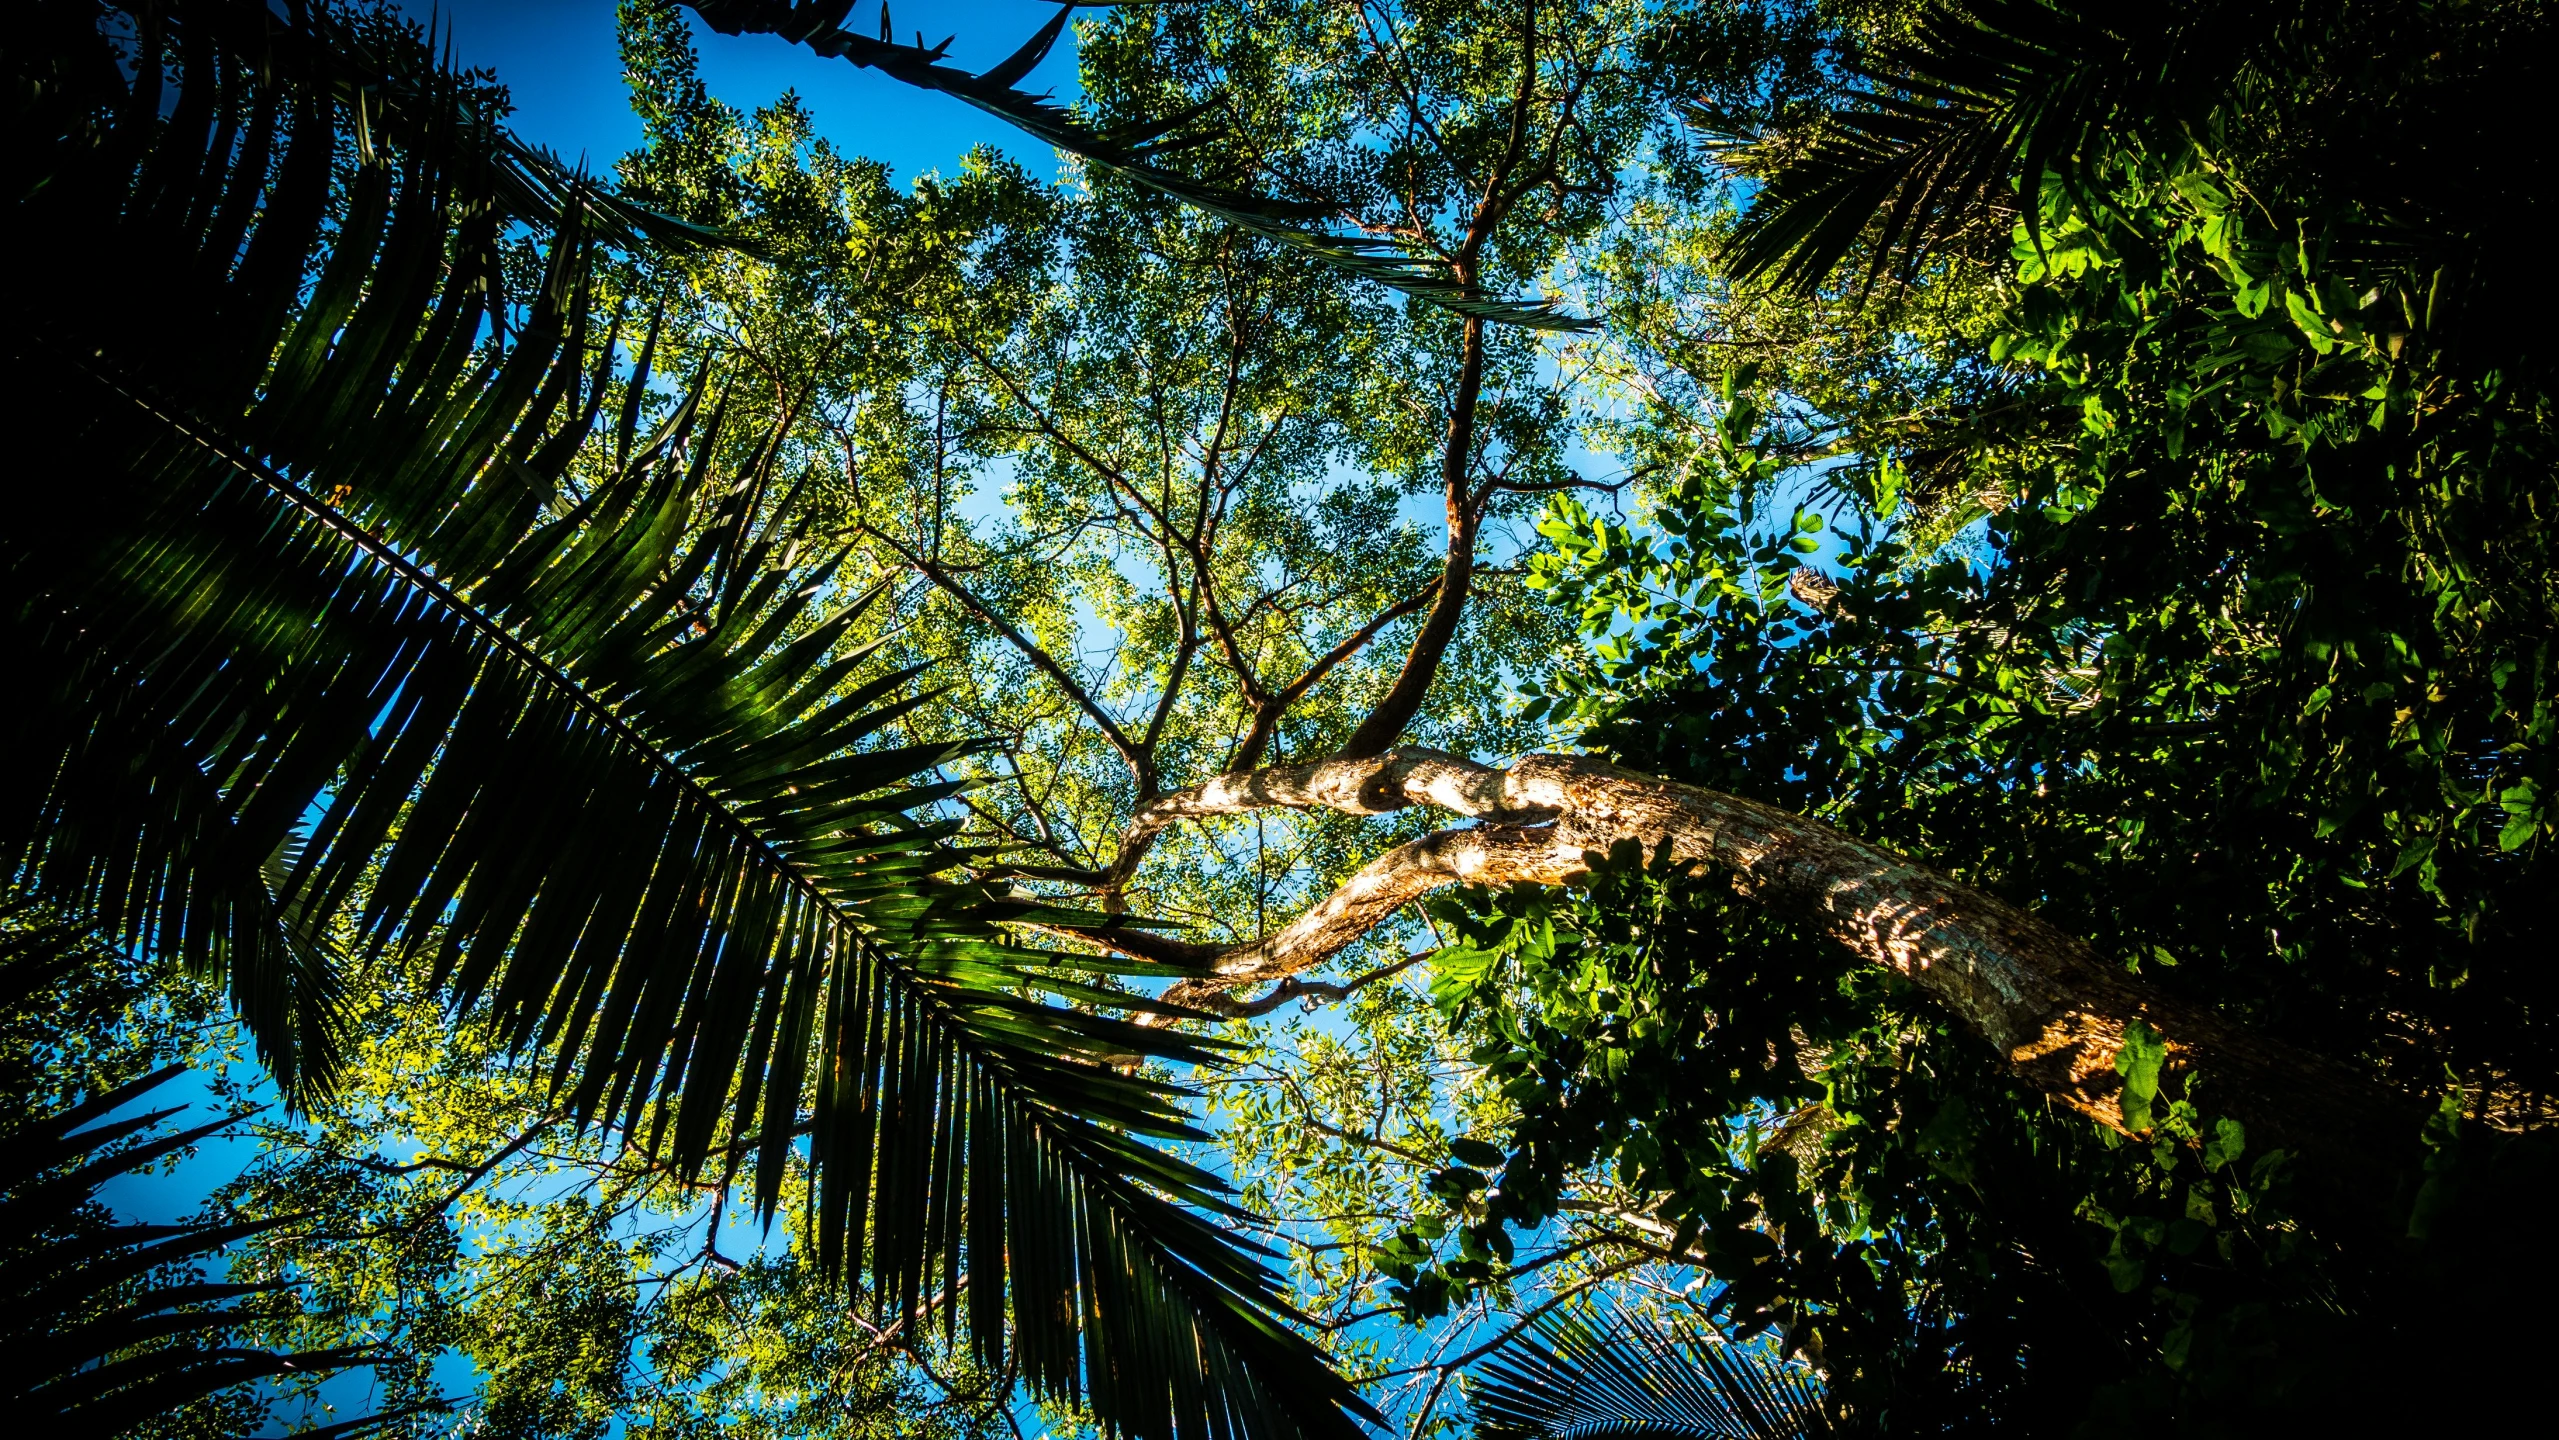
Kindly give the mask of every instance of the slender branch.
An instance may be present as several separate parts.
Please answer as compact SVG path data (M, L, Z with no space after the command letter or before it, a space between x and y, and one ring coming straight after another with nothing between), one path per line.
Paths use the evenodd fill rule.
M1400 1313L1401 1306L1382 1306L1360 1311L1355 1311L1335 1319L1309 1321L1309 1327L1318 1331L1333 1332L1349 1328L1366 1321Z
M1171 527L1165 516L1147 501L1142 491L1117 467L1107 462L1071 434L1034 399L1025 387L990 356L959 334L955 328L944 327L945 337L995 380L1034 422L1033 430L1057 444L1109 485L1149 512L1149 517L1169 531Z
M1439 1371L1443 1379L1497 1349L1551 1310L1568 1301L1580 1292L1616 1275L1650 1261L1650 1256L1639 1255L1625 1261L1619 1262L1574 1282L1520 1316L1492 1340L1451 1359L1426 1363L1355 1378L1355 1383L1365 1385L1431 1371ZM1435 1400L1437 1388L1432 1393Z
M1602 1237L1610 1242L1629 1245L1646 1250L1657 1258L1673 1263L1705 1267L1708 1259L1691 1245L1686 1249L1673 1248L1678 1238L1677 1228L1641 1211L1597 1201L1569 1197L1556 1202L1560 1211L1582 1214L1627 1227L1646 1239L1638 1239L1620 1232L1602 1231Z
M1505 1281L1515 1281L1519 1278L1602 1246L1623 1243L1617 1236L1606 1232L1600 1232L1561 1246L1540 1256L1506 1268L1504 1272Z
M1619 495L1640 476L1631 474L1627 478L1612 482L1592 480L1576 477L1552 481L1537 482L1496 479L1488 482L1479 493L1479 497L1497 492L1524 494L1551 493L1574 489L1583 489Z
M1417 1166L1434 1167L1436 1162L1410 1149L1376 1137L1346 1130L1316 1119L1310 1113L1300 1116L1298 1123L1314 1131L1362 1148L1375 1150ZM1301 1108L1305 1106L1304 1099L1300 1097Z
M893 552L901 562L946 593L977 618L991 627L1030 663L1053 681L1095 724L1129 770L1141 796L1152 794L1157 784L1151 754L1127 736L1119 724L1053 656L1002 617L938 563L912 551L878 527L862 521L858 527Z
M1284 977L1269 994L1249 1002L1238 1002L1219 995L1203 995L1193 1002L1195 1007L1229 1018L1258 1018L1293 1000L1303 1000L1310 1008L1318 1004L1337 1003L1367 986L1389 978L1430 957L1434 952L1420 951L1342 982L1307 981L1297 976Z
M409 1233L413 1234L440 1217L498 1166L522 1150L558 1123L559 1116L546 1116L474 1168L432 1209L422 1211L409 1227Z

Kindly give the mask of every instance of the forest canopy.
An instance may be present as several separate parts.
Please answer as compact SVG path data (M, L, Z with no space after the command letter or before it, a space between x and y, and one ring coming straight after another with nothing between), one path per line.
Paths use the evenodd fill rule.
M2559 177L2539 104L2555 19L2539 0L1431 0L1199 0L1061 9L1037 34L903 35L884 4L623 0L615 11L638 148L591 176L510 133L506 74L455 73L422 25L369 3L42 0L8 30L10 197L45 280L12 294L11 378L34 449L0 545L18 763L0 787L0 1279L38 1413L107 1433L1139 1437L2273 1433L2491 1417L2551 1328L2533 1216L2556 1183L2551 882L2559 679L2552 301L2536 266ZM1050 175L986 148L910 182L822 134L803 96L741 109L703 81L706 31L840 61L846 94L906 85L976 106L1058 154ZM229 1158L193 1215L134 1224L115 1177Z

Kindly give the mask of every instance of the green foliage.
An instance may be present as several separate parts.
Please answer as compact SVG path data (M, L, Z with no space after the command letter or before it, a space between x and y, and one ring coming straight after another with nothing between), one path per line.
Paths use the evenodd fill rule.
M77 947L39 976L12 960L9 975L35 989L7 1010L9 1074L39 1062L50 1085L103 1091L159 1067L192 1066L231 1120L214 1138L256 1142L250 1163L207 1197L201 1224L252 1231L219 1256L225 1282L270 1287L232 1311L230 1345L287 1353L362 1347L367 1384L297 1367L172 1412L139 1434L233 1436L319 1406L376 1411L382 1432L427 1437L472 1424L522 1435L715 1433L966 1440L997 1424L1003 1377L980 1374L936 1326L910 1351L867 1320L865 1299L819 1271L804 1227L772 1232L712 1189L630 1156L612 1135L569 1126L538 1075L515 1063L485 1026L448 1024L422 962L371 961L358 975L345 1081L325 1111L296 1121L256 1102L272 1090L239 1051L237 1025L220 1014L219 993L160 966L93 948L64 927L29 926L11 933ZM802 1162L786 1181L785 1214L800 1217L811 1170ZM190 1153L184 1147L134 1160L163 1171ZM451 1395L455 1360L470 1364L469 1391Z
M913 46L894 43L889 6L880 7L878 40L839 27L849 6L799 5L787 0L684 0L721 34L770 33L914 85L952 95L1101 170L1342 274L1383 284L1418 300L1483 322L1560 330L1584 329L1591 322L1561 313L1554 299L1503 299L1484 284L1471 254L1453 255L1410 234L1382 235L1329 225L1337 211L1327 197L1256 194L1253 176L1236 177L1231 166L1213 166L1205 175L1192 163L1204 149L1230 149L1233 96L1214 93L1127 115L1083 116L1015 86L1049 54L1076 7L1065 5L1009 58L976 75L939 62L953 41L927 47L919 33ZM1418 54L1446 53L1437 36L1422 36ZM1480 72L1487 56L1465 55Z
M913 739L1001 734L1009 752L953 766L988 782L964 797L976 838L1007 846L1021 884L1052 890L1105 867L1138 800L1240 763L1319 755L1340 744L1393 683L1440 571L1441 394L1455 383L1458 323L1099 171L1054 188L984 153L901 194L879 169L820 142L795 98L743 114L705 92L680 18L665 8L624 11L624 51L649 139L621 171L629 192L757 239L761 258L709 253L628 281L636 303L666 298L662 351L683 364L716 346L773 380L732 396L733 415L780 428L771 498L853 549L852 568L904 577L882 658L936 665L945 700L899 722ZM1252 940L1363 860L1360 828L1343 817L1276 816L1165 837L1126 894L1132 912L1185 921L1200 941ZM1233 17L1131 12L1084 38L1085 93L1094 106L1135 106L1199 74L1329 73L1346 62L1314 14L1272 14L1236 48ZM1413 735L1457 747L1535 743L1500 711L1504 684L1568 637L1508 576L1483 576ZM1486 340L1482 461L1530 487L1560 482L1571 417L1530 336L1496 330ZM1256 97L1258 144L1319 175L1356 150L1238 79L1226 91ZM1449 110L1490 103L1487 78L1453 65L1434 75ZM1535 508L1529 494L1490 493L1485 524L1515 526ZM1528 256L1540 229L1516 218L1500 228ZM1383 110L1376 75L1343 97ZM1484 16L1490 45L1516 17ZM1364 202L1391 211L1393 195L1371 185Z
M151 279L126 293L28 298L10 382L55 418L39 468L88 478L50 491L6 540L4 599L33 698L10 713L16 751L0 863L107 934L224 977L288 1099L319 1104L343 1078L349 952L427 957L433 987L515 1054L539 1057L567 1123L612 1126L623 1146L689 1183L753 1173L757 1209L772 1215L803 1136L817 1171L805 1236L820 1276L868 1272L876 1305L912 1326L929 1299L968 1313L973 1353L1121 1429L1160 1436L1218 1414L1259 1434L1337 1429L1358 1403L1277 1315L1267 1276L1198 1212L1230 1209L1215 1177L1147 1142L1192 1137L1163 1085L1117 1063L1210 1057L1202 1046L1032 993L1146 1009L999 941L976 914L983 891L934 879L958 862L945 825L908 816L961 788L909 777L972 748L964 742L889 743L882 732L923 703L913 671L865 665L864 611L794 512L763 513L755 464L723 469L721 372L704 356L670 408L648 414L654 344L645 343L602 444L619 325L599 316L583 210L539 244L503 235L486 142L456 81L403 133L376 132L315 62L259 69L213 43L239 8L143 10L134 82L122 79L116 35L81 7L50 7L17 117L44 183L21 190L22 220L66 256ZM501 1368L600 1363L616 1344L609 1309L578 1312L604 1329L561 1351L482 1336Z
M761 1225L723 1190L627 1150L613 1134L582 1130L486 1026L449 1027L436 1012L423 967L386 964L364 975L368 995L346 1089L324 1117L301 1125L258 1121L259 1156L212 1201L227 1216L311 1212L319 1224L259 1241L233 1262L234 1272L299 1280L309 1300L277 1335L374 1337L386 1397L433 1391L439 1355L467 1359L478 1382L464 1403L474 1422L510 1435L697 1434L960 1437L984 1433L1003 1397L940 1326L931 1326L910 1352L884 1341L870 1297L825 1274L808 1218L814 1170L796 1157L783 1180L781 1228Z
M1631 1432L1687 1440L1783 1440L1830 1434L1819 1409L1820 1387L1790 1367L1771 1363L1765 1353L1738 1349L1685 1324L1650 1325L1621 1318L1604 1331L1577 1316L1541 1318L1534 1329L1505 1344L1469 1382L1470 1399L1479 1415L1478 1434L1493 1440Z
M627 5L623 41L647 138L613 196L577 194L486 126L487 91L394 56L371 100L340 61L365 19L255 75L184 7L136 23L128 88L83 6L45 5L11 48L24 230L135 283L21 297L11 383L46 417L30 519L0 540L23 675L8 854L50 897L193 972L68 984L62 1030L9 1029L13 1114L146 1070L227 986L300 1115L217 1201L224 1223L320 1214L249 1237L229 1263L315 1297L257 1322L276 1346L379 1340L386 1397L414 1404L446 1349L480 1372L479 1420L518 1434L973 1434L1017 1383L1127 1432L1336 1428L1359 1404L1315 1359L1318 1334L1423 1436L1484 1325L1592 1290L1818 1367L1840 1425L1902 1431L2256 1433L2441 1408L2371 1350L2415 1353L2454 1321L2535 1344L2511 1297L2538 1250L2513 1227L2549 1190L2552 994L2543 906L2553 826L2548 301L2533 276L2552 182L2531 86L2552 31L2534 4L1444 5L1267 2L1119 8L1078 28L1083 101L1068 111L1017 89L1067 21L987 72L841 30L843 6L697 6L987 107L1083 158L1060 188L982 153L905 191L821 141L796 96L747 115L709 96L676 11ZM2151 984L2431 1100L2424 1131L2376 1119L2368 1143L2402 1182L2349 1197L2248 1129L2138 1021L2118 1054L2125 1133L2056 1113L1913 991L1694 875L1624 846L1574 892L1453 893L1259 1002L1310 1007L1216 1044L1118 1020L1176 968L1010 949L972 908L1071 929L1135 805L1226 767L1323 756L1366 728L1443 576L1439 510L1483 568L1410 739L1490 758L1571 734L1626 764L1803 811L2031 907ZM1249 942L1418 822L1287 814L1170 833L1112 902ZM1510 301L1571 283L1604 326L1546 346ZM1553 1331L1522 1404L1618 1363ZM1283 1252L1293 1310L1224 1231ZM645 227L722 246L611 253ZM1171 1071L1223 1059L1191 1117ZM1631 483L1586 474L1576 444L1615 451Z
M1621 1164L1644 1209L1723 1282L1718 1304L1819 1356L1847 1413L1898 1427L2244 1430L2277 1415L2396 1413L2429 1402L2342 1359L2345 1314L2364 1327L2423 1326L2428 1315L2506 1312L2493 1211L2457 1177L2536 1184L2544 1149L2481 1129L2546 1121L2551 1003L2544 885L2552 572L2547 371L2506 261L2548 193L2547 166L2530 148L2476 195L2454 193L2493 150L2518 74L2548 42L2531 7L2170 7L2116 18L2144 56L2124 69L2088 39L2054 40L2030 67L2010 50L2094 10L1991 7L1926 21L1915 45L1875 51L1878 101L1767 192L1734 266L1794 258L1807 286L1854 251L1904 272L1907 309L1698 366L1709 423L1642 417L1622 432L1671 473L1636 524L1558 503L1534 579L1580 615L1591 656L1528 690L1528 705L1640 768L1817 814L2027 904L2150 982L2427 1094L2445 1094L2422 1166L2377 1223L2370 1201L2306 1188L2290 1156L2254 1147L2207 1090L2172 1093L2146 1026L2117 1061L2140 1137L2093 1133L2022 1095L1968 1038L1887 984L1838 975L1839 994L1753 1015L1750 986L1778 993L1820 975L1808 943L1712 890L1618 856L1587 899L1464 897L1451 918L1482 988L1452 986L1485 1060L1520 1076L1521 1117L1485 1221L1534 1223L1590 1164ZM1715 337L1681 325L1748 311L1640 311L1628 364ZM1903 369L1918 415L1822 411L1872 368ZM1688 1052L1768 1057L1678 1077ZM2375 1130L2376 1154L2419 1157L2418 1136ZM2203 30L2254 32L2189 65ZM1651 969L1732 975L1655 990ZM2022 184L2034 203L1998 216L2001 187ZM1685 1042L1648 1051L1646 1021Z
M1762 1206L1746 1197L1778 1167L1789 1177L1776 1198L1791 1202L1793 1156L1768 1141L1768 1126L1729 1118L1765 1103L1798 1108L1820 1093L1788 1049L1771 1049L1760 1037L1840 1015L1844 963L1819 947L1720 942L1710 929L1715 911L1693 885L1651 866L1631 843L1609 858L1586 891L1449 892L1432 907L1477 962L1440 975L1433 988L1455 1024L1477 1042L1470 1057L1517 1110L1509 1153L1494 1189L1482 1174L1446 1175L1470 1197L1460 1208L1476 1238L1467 1248L1509 1256L1503 1223L1533 1225L1559 1210L1584 1168L1599 1166L1622 1198L1678 1194L1688 1199L1654 1216L1674 1257L1696 1248L1729 1284L1715 1303L1743 1315L1746 1333L1769 1324L1769 1295L1752 1293L1748 1280L1771 1241L1749 1228ZM1492 1277L1492 1267L1471 1254L1410 1277L1407 1305L1425 1313Z

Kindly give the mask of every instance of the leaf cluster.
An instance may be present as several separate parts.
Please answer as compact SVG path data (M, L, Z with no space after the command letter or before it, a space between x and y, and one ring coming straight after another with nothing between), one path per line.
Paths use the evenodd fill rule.
M2493 1136L2545 1121L2551 1051L2536 894L2548 838L2548 401L2536 327L2490 319L2516 232L2416 170L2472 176L2544 24L2524 9L2369 6L2117 10L2026 6L1924 12L1916 41L1869 58L1878 98L1793 140L1814 158L1766 191L1725 266L1820 284L1839 260L1916 285L1874 338L1698 368L1721 379L1675 478L1636 524L1557 505L1539 578L1580 615L1592 654L1528 693L1622 763L1810 811L2035 907L2146 978L2449 1105L2378 1234L2215 1115L2212 1094L2147 1091L2152 1055L2130 1034L2121 1067L2151 1126L2131 1145L2050 1115L1890 986L1855 981L1834 1029L1756 1027L1820 1079L1816 1148L1737 1210L1720 1198L1745 1167L1652 1180L1667 1217L1690 1195L1760 1228L1713 1269L1829 1367L1843 1404L1913 1425L2186 1426L2422 1403L2387 1377L2342 1371L2336 1315L2395 1326L2483 1305L2487 1263L2434 1210L2469 1166L2469 1201L2542 1172L2538 1141ZM1718 1135L1656 1079L1614 1079L1615 1059L1523 1031L1530 1115L1627 1114L1681 1136ZM1912 424L1804 405L1805 382L1891 361L1900 324L1915 366L1951 352L1959 379ZM1473 922L1553 976L1538 994L1641 994L1639 949L1591 973L1501 929L1504 901L1474 901ZM1710 893L1681 899L1685 927L1755 937L1740 955L1685 941L1741 975L1765 965L1753 918ZM1560 938L1658 924L1649 894L1586 912L1543 901ZM1709 1107L1731 1128L1797 1114L1799 1092L1762 1080ZM2484 188L2530 215L2546 174L2530 149ZM1569 1164L1646 1150L1606 1133L1565 1153ZM1806 455L1804 424L1838 425L1834 450ZM2397 1240L2424 1193L2428 1247ZM2416 1136L2374 1134L2376 1153L2417 1153Z

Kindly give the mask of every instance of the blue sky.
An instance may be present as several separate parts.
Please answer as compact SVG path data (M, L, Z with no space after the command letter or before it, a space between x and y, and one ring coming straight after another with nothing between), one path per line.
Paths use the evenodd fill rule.
M616 44L613 0L401 0L402 9L448 33L454 56L465 67L493 69L511 91L518 111L510 123L518 135L600 172L640 141L640 127L630 111ZM811 108L823 136L848 153L885 161L901 185L930 170L952 171L970 146L988 142L1010 153L1037 176L1055 173L1054 152L956 99L919 90L767 35L724 36L711 31L687 8L707 83L717 98L750 111L795 88ZM892 9L902 41L921 28L930 43L955 34L951 62L977 70L1004 59L1054 13L1054 6L1015 0L897 0ZM1075 93L1072 32L1024 85ZM861 0L846 26L874 34L879 16L875 0Z

